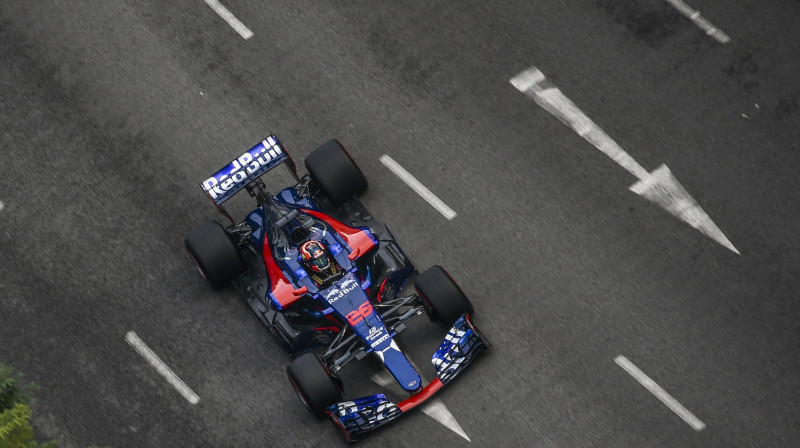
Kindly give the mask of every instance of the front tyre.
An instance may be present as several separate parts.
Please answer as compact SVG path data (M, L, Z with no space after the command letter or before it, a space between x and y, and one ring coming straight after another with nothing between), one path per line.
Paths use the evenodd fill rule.
M185 240L185 247L202 275L214 289L224 288L229 282L237 277L244 271L246 267L228 234L220 224L215 221L209 221L190 234Z
M287 367L287 374L292 385L301 400L312 414L316 417L322 417L326 408L333 404L342 401L342 393L335 379L317 356L311 353L306 353L292 361Z
M419 275L415 281L415 289L425 303L431 314L432 319L444 328L450 328L455 321L464 314L474 314L474 307L461 289L443 267L436 265Z

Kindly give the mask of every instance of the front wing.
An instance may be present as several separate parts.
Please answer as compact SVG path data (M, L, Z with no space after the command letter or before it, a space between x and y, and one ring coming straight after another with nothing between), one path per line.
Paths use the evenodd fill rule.
M348 440L354 441L359 434L371 431L397 418L422 403L455 377L473 360L478 353L491 346L478 332L470 321L468 314L464 314L453 325L442 343L431 359L436 371L437 377L414 395L398 404L392 403L383 393L334 404L325 411L343 432Z

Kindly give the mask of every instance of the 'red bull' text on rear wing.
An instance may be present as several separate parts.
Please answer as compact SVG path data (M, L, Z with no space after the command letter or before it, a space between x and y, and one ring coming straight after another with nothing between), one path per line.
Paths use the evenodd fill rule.
M248 184L275 167L285 162L293 176L297 179L296 168L294 161L274 134L270 134L269 136L241 155L200 184L207 196L218 206L233 196Z

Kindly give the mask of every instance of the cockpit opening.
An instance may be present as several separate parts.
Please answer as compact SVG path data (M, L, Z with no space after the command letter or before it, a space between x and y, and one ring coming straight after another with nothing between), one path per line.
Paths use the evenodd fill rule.
M294 227L290 232L289 237L292 244L297 245L301 244L309 239L310 235L309 231L304 227Z

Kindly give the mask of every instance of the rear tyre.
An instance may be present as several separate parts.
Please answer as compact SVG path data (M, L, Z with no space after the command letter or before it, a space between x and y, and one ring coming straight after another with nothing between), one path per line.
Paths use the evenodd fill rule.
M342 393L335 379L317 356L311 353L306 353L292 361L287 367L287 372L290 382L303 403L315 417L323 417L325 409L331 405L342 401Z
M215 221L209 221L197 229L185 239L185 247L202 275L214 289L224 288L229 282L237 277L244 271L246 267L229 236L220 224Z
M338 140L333 139L325 143L312 152L305 160L305 165L308 171L332 203L337 207L355 197L359 196L366 191L368 184L366 178L350 155Z
M450 328L455 321L463 314L473 314L474 309L470 301L445 269L436 264L417 277L415 281L415 289L421 297L430 311L432 319L444 328Z

